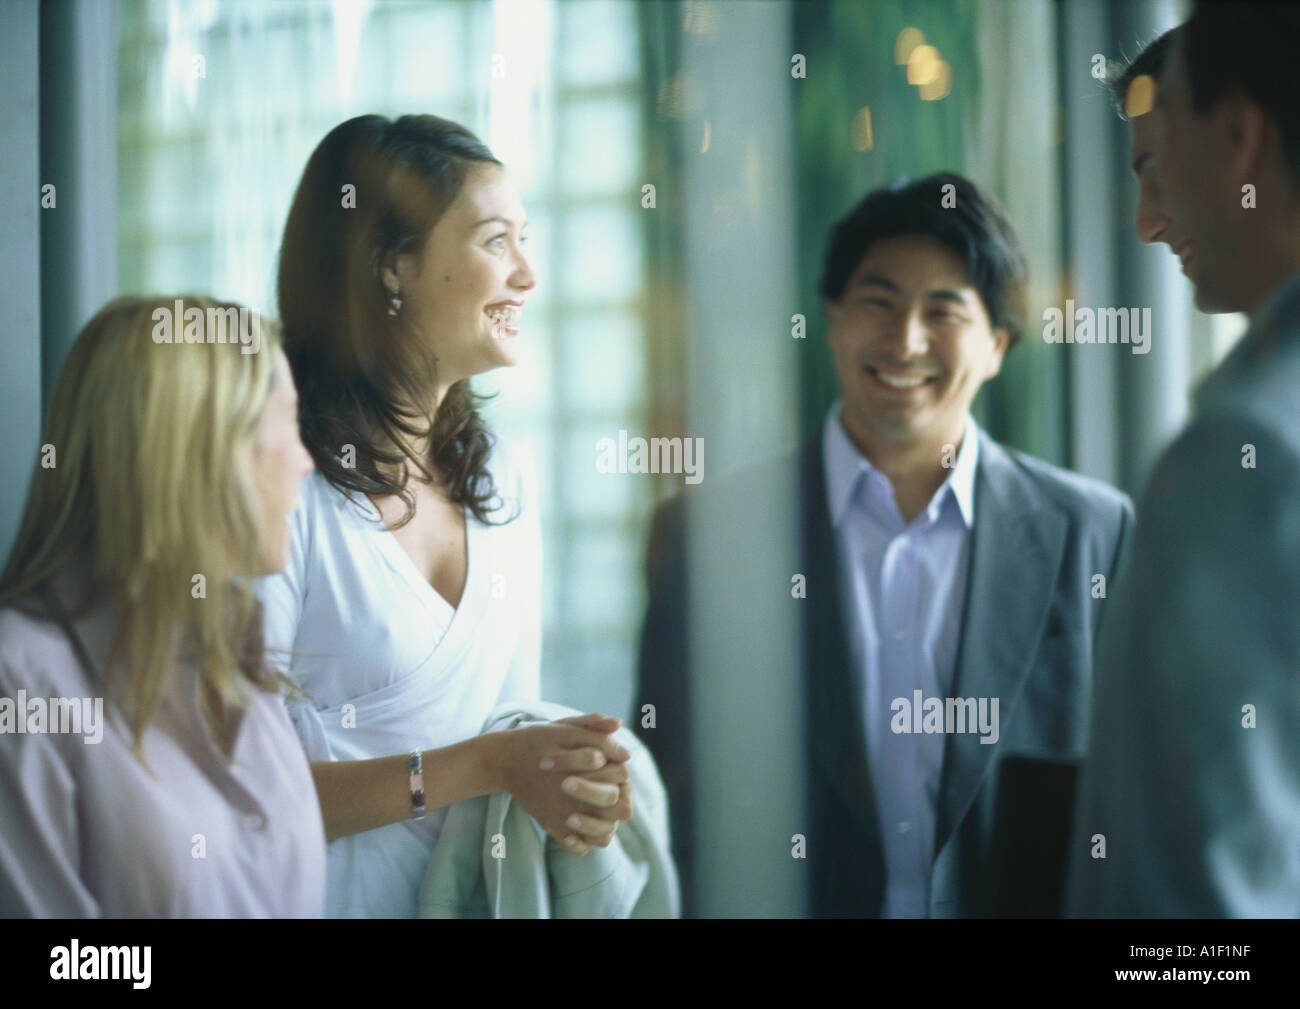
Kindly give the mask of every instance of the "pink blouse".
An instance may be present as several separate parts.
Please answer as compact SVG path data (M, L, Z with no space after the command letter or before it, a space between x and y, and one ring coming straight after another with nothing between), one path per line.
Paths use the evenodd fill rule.
M251 690L238 729L232 763L227 763L210 740L198 704L198 671L182 667L142 742L147 766L132 753L130 733L118 709L103 699L98 680L110 646L114 621L107 607L72 622L94 675L89 675L61 625L9 607L0 609L0 916L91 917L316 917L324 910L326 852L324 826L308 765L279 694ZM59 597L65 604L74 597L60 581ZM42 604L28 599L22 608L45 610Z

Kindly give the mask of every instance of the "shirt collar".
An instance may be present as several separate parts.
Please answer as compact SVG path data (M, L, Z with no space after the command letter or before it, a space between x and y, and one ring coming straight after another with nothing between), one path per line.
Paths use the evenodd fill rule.
M946 482L957 502L963 519L968 529L973 526L975 497L974 490L979 453L980 431L973 418L968 414L961 444L953 469Z
M858 484L866 473L879 473L860 452L847 435L841 419L842 401L837 400L830 409L823 429L823 450L828 502L833 525L839 526L852 500ZM951 471L926 508L935 517L950 492L968 529L974 525L974 484L978 461L980 430L968 413L963 438Z
M1295 337L1297 330L1295 319L1300 316L1300 273L1294 273L1277 287L1254 314L1248 330L1219 365L1200 385L1193 394L1197 409L1203 409L1208 401L1221 389L1231 384L1237 377L1273 352L1286 339Z

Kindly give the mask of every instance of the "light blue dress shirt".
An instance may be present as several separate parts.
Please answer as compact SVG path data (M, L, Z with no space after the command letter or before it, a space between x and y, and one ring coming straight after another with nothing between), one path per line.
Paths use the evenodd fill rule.
M835 402L824 426L823 443L829 510L835 535L846 639L863 702L863 727L882 837L885 878L884 917L926 917L945 735L892 732L892 700L903 697L911 706L918 688L924 698L949 696L953 680L966 591L979 438L977 425L969 418L949 476L910 525L901 518L890 481L861 455L841 425L841 402Z

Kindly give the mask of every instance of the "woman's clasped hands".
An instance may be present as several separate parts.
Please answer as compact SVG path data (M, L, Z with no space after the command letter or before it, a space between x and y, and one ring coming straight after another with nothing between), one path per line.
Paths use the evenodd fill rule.
M620 720L595 713L494 733L497 749L497 764L504 791L508 791L552 838L574 854L586 854L593 846L606 847L611 842L619 822L632 817L633 797L627 766L631 753L611 737L621 724Z

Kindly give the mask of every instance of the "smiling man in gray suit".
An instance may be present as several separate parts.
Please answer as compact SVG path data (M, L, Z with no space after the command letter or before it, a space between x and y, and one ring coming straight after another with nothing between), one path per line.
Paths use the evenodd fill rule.
M827 246L822 283L830 346L843 393L819 432L796 453L699 490L731 501L774 500L792 481L797 488L796 570L806 578L806 596L797 603L806 737L804 825L773 824L774 839L709 838L710 843L759 846L776 858L791 857L774 838L798 828L806 837L811 911L816 915L914 917L989 914L995 909L994 793L998 758L1013 753L1078 759L1083 749L1094 636L1108 582L1118 566L1132 515L1130 501L1114 489L1005 448L984 434L969 415L972 402L1020 334L1025 264L1015 233L996 201L963 177L942 174L869 194L835 226ZM695 909L690 682L712 670L693 667L687 616L693 603L685 533L705 510L687 494L658 513L649 551L650 603L643 636L639 706L654 705L658 725L642 731L669 790L688 912ZM791 573L775 569L762 537L733 522L691 539L707 542L729 589L746 602L728 610L741 616L725 630L738 641L767 641L772 600L789 591ZM785 670L754 669L754 689ZM781 655L780 641L755 653ZM703 712L698 721L736 714Z
M1149 168L1180 239L1182 257L1200 310L1247 312L1250 330L1195 395L1196 416L1160 460L1142 504L1129 575L1118 588L1099 648L1090 753L1081 778L1069 905L1078 916L1300 917L1300 274L1300 102L1293 77L1300 58L1300 11L1279 5L1202 4L1175 34L1156 92Z

